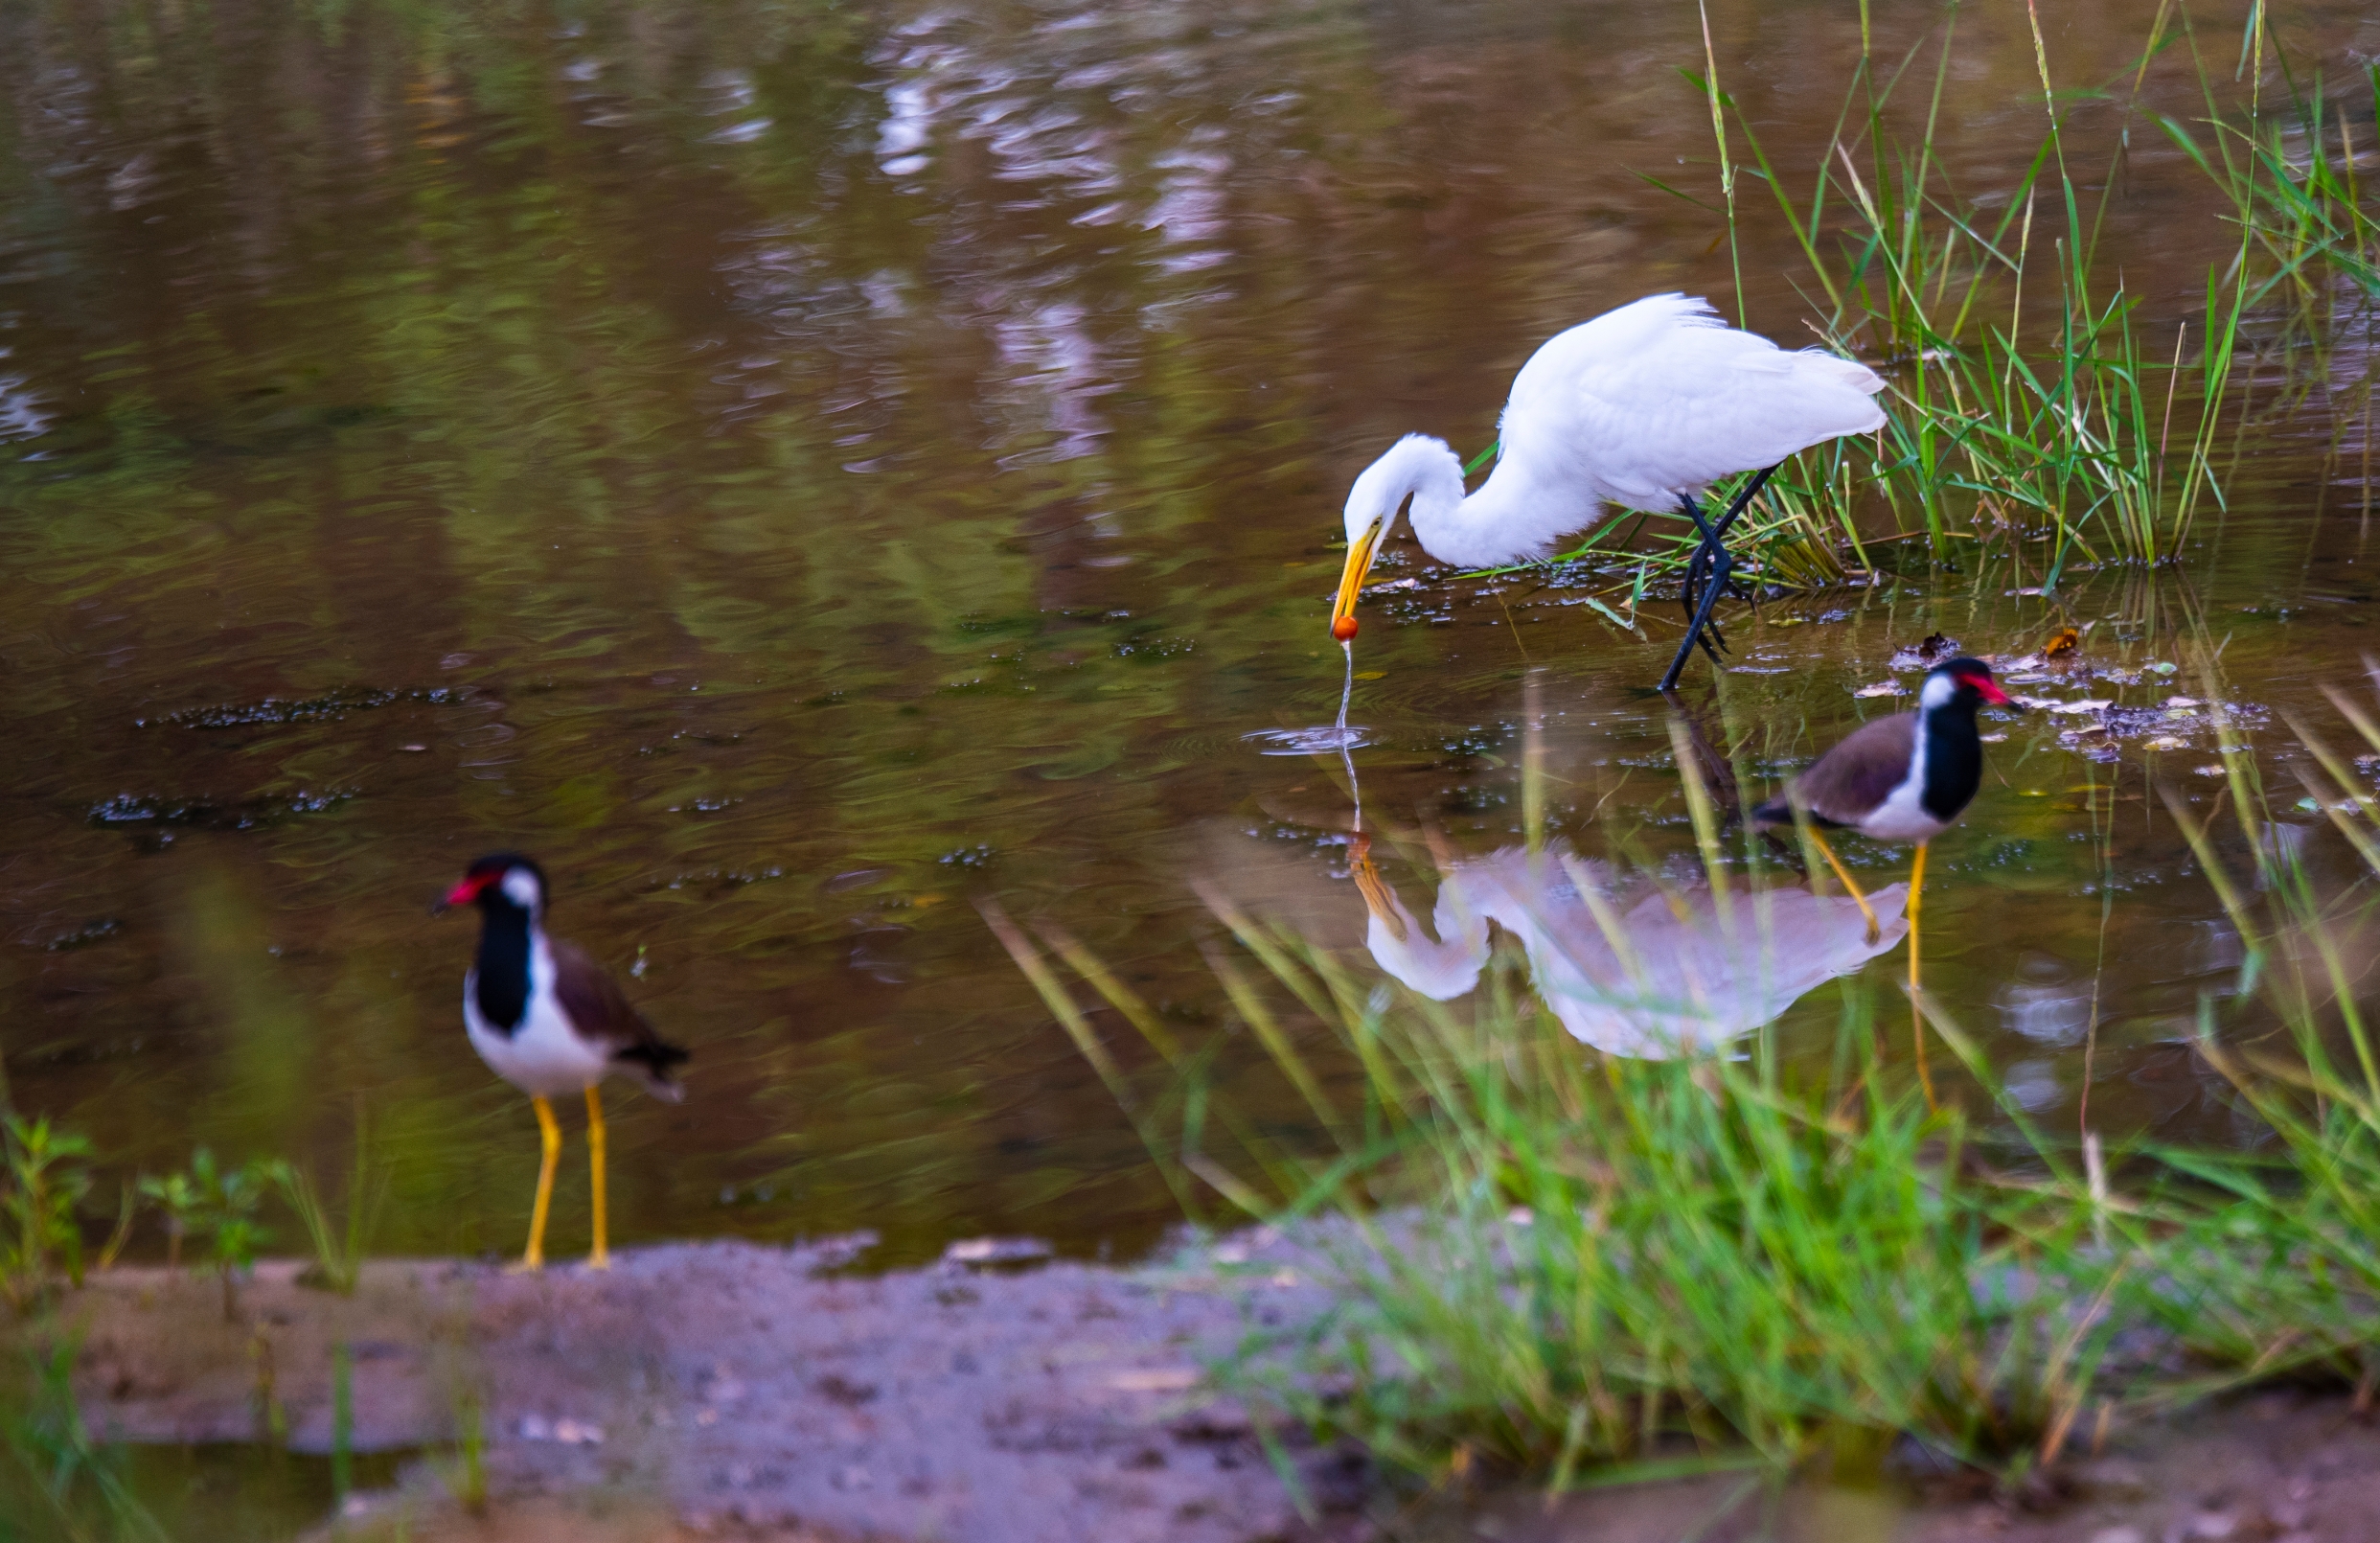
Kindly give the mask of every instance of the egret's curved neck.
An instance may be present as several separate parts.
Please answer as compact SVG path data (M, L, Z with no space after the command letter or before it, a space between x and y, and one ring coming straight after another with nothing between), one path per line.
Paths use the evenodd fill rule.
M1391 493L1386 502L1392 510L1410 495L1409 518L1416 537L1434 558L1441 556L1435 539L1462 520L1466 497L1461 461L1446 443L1429 436L1407 435L1382 456L1368 475L1383 479Z
M1482 487L1465 496L1461 461L1442 440L1409 434L1380 459L1371 474L1383 476L1399 495L1410 494L1409 518L1415 536L1428 553L1439 562L1466 567L1494 566L1545 556L1555 537L1592 521L1595 505L1552 495L1531 485L1531 479L1512 460L1499 461Z

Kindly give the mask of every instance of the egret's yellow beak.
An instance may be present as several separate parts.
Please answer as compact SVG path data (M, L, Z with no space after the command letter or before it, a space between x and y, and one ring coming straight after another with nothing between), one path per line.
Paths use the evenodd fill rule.
M1357 631L1354 612L1362 585L1371 564L1385 525L1385 521L1376 521L1361 540L1350 544L1333 611L1332 635L1342 642L1352 638Z

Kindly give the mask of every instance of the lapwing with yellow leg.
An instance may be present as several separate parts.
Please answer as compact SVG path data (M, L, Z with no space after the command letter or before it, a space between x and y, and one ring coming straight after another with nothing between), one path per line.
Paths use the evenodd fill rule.
M475 861L440 908L476 904L484 920L476 961L465 981L464 1019L470 1043L493 1071L530 1096L540 1126L542 1154L528 1243L518 1268L539 1270L561 1134L549 1099L583 1092L587 1110L593 1223L589 1268L607 1269L606 1134L598 1085L607 1075L623 1073L658 1098L676 1103L684 1094L671 1069L688 1060L690 1052L663 1041L608 975L584 950L544 933L547 883L539 864L517 853L498 853Z
M2010 700L1982 660L1961 656L1931 669L1920 689L1918 709L1867 722L1792 779L1783 795L1751 811L1752 820L1761 825L1792 824L1799 814L1804 830L1866 917L1871 940L1879 924L1863 894L1820 833L1821 828L1847 829L1878 841L1916 842L1908 899L1910 979L1913 1011L1920 983L1919 910L1929 842L1960 818L1980 785L1983 753L1975 715L1983 703L2009 705ZM1917 1067L1930 1106L1934 1101L1920 1014L1914 1024Z

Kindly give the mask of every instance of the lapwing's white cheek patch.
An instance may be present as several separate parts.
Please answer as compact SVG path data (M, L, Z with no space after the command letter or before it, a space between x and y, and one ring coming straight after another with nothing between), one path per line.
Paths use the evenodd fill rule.
M1927 679L1921 692L1921 705L1926 708L1938 708L1947 704L1957 692L1957 683L1951 676L1937 675Z
M501 886L506 896L522 909L534 911L541 905L540 887L534 874L523 868L513 868L505 874Z

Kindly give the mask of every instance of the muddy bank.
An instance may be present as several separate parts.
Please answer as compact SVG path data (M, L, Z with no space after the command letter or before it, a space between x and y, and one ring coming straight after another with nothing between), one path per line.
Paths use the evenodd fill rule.
M292 1262L263 1264L228 1324L213 1278L127 1269L96 1278L65 1309L84 1334L76 1392L96 1435L141 1443L249 1440L278 1422L291 1447L319 1452L332 1439L332 1346L350 1352L357 1448L436 1448L393 1490L360 1497L338 1530L348 1539L593 1538L627 1543L737 1537L805 1543L872 1540L1369 1540L1373 1543L1674 1543L1678 1537L1921 1543L2175 1543L2226 1537L2308 1543L2380 1543L2380 1431L2339 1397L2273 1391L2116 1424L2102 1452L2086 1451L2011 1494L1970 1475L1888 1493L1805 1487L1775 1497L1743 1475L1593 1491L1550 1506L1529 1489L1414 1495L1341 1449L1319 1449L1282 1433L1317 1511L1301 1519L1241 1408L1200 1390L1201 1371L1251 1333L1312 1325L1330 1305L1311 1255L1259 1232L1129 1269L1034 1259L1032 1248L960 1243L936 1267L869 1276L843 1273L866 1255L864 1237L783 1249L713 1242L628 1251L606 1275L569 1265L529 1278L478 1262L379 1260L351 1299L300 1288ZM490 1508L474 1516L456 1504L459 1432L483 1432Z
M1254 1258L1221 1271L1000 1264L1000 1250L959 1244L939 1267L865 1277L835 1274L865 1250L862 1238L785 1250L717 1242L625 1251L606 1275L568 1266L528 1278L477 1262L376 1261L347 1300L296 1286L294 1264L265 1263L240 1295L240 1323L225 1323L214 1278L123 1269L96 1278L65 1309L87 1329L76 1383L94 1434L120 1440L186 1442L251 1439L277 1417L297 1449L322 1451L332 1442L333 1343L350 1346L356 1447L445 1446L475 1419L486 1438L490 1489L501 1497L606 1492L694 1530L799 1530L828 1536L972 1540L1174 1539L1231 1543L1290 1529L1295 1510L1238 1410L1197 1392L1202 1363L1224 1354L1247 1328L1310 1322L1326 1299L1290 1263ZM1314 1494L1341 1508L1360 1498L1361 1466L1310 1448L1297 1453Z

